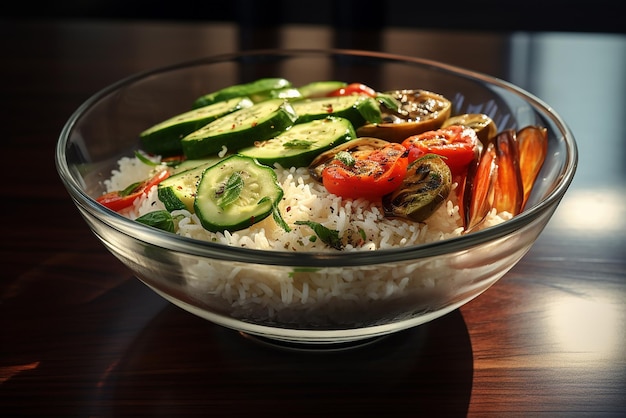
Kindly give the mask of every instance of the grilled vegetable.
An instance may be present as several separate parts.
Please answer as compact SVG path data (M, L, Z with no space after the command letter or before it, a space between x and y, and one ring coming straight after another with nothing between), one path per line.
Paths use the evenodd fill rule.
M384 211L386 216L407 218L414 221L421 222L427 219L448 198L451 188L452 176L449 168L442 158L434 154L427 154L412 162L408 167L406 175L399 187L389 194L385 195L382 200Z
M382 122L367 124L357 129L357 134L360 136L381 138L393 142L401 142L410 136L431 130L438 129L446 119L450 116L452 105L450 101L442 95L427 91L419 90L401 90L386 92L379 96L387 96L400 105L396 109L388 106L389 100L381 100Z
M480 113L470 113L468 114L464 114L453 116L445 120L440 128L446 128L455 125L461 125L473 129L476 133L483 146L487 144L494 138L498 131L495 123L488 115Z
M463 176L467 170L469 164L478 157L479 149L479 141L476 133L473 129L457 125L422 133L408 138L401 143L409 150L409 162L413 161L423 155L433 153L438 155L444 158L445 163L449 166L453 176Z
M408 161L406 157L406 149L401 144L389 143L378 149L363 151L340 151L328 163L322 172L322 181L325 187L329 192L341 197L351 199L364 198L371 201L380 199L384 195L396 189L402 182L406 173Z

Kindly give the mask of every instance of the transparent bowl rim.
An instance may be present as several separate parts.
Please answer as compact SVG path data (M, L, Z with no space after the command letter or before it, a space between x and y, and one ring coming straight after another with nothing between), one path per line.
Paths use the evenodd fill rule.
M531 223L551 208L556 207L573 180L578 160L577 145L571 130L556 111L536 96L508 82L492 76L429 59L382 52L347 49L260 49L209 56L165 66L134 74L109 85L92 95L75 110L61 130L55 152L55 164L62 181L77 206L114 230L147 244L194 256L228 261L269 265L294 266L337 267L374 265L421 259L469 250L473 247L507 236ZM298 55L315 55L338 56L345 55L391 61L402 61L499 87L526 101L545 117L549 118L560 128L566 144L567 154L563 172L557 184L546 198L506 222L458 237L419 245L369 251L331 252L295 252L252 249L202 241L168 233L133 221L102 206L84 191L69 169L65 154L74 126L84 113L95 105L104 97L118 89L147 77L174 70L261 55L283 56Z

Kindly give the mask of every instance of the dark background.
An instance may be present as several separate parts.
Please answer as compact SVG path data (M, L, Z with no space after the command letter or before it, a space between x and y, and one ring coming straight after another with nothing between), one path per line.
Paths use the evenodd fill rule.
M309 24L325 24L348 29L378 29L390 26L431 29L491 31L556 31L579 32L625 33L626 19L618 0L476 0L472 1L454 0L417 1L405 0L388 1L350 0L341 1L325 0L308 1L296 0L255 1L251 0L206 0L202 1L186 0L167 1L143 0L70 0L61 2L11 2L10 10L4 10L1 15L10 19L36 18L41 19L55 18L132 19L205 22L231 22L258 27L292 23Z

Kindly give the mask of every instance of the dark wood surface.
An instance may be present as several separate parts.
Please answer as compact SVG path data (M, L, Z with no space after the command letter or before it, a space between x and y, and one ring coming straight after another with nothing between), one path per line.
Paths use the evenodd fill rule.
M0 281L0 415L5 416L227 416L590 416L621 416L626 413L626 194L626 94L626 38L620 34L448 32L389 28L367 33L336 31L320 26L286 26L258 32L228 24L90 21L4 21L0 21L2 145L5 166L2 201L2 273ZM136 72L212 54L269 46L292 47L349 47L380 50L437 59L512 81L550 103L566 120L577 137L581 155L577 176L548 227L524 259L491 289L462 308L431 323L385 339L367 347L339 353L295 353L265 347L171 306L140 283L96 240L78 214L55 172L54 147L64 122L80 104L99 89Z

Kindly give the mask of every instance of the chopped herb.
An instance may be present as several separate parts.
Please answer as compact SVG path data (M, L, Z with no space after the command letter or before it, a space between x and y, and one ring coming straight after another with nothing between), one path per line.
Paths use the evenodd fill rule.
M309 149L313 145L314 141L311 141L296 139L283 143L284 148L293 149Z
M292 230L291 229L288 224L284 221L284 219L281 214L277 203L273 203L272 208L272 215L275 222L286 232L290 232ZM270 200L269 196L265 196L257 203L260 204Z
M156 211L150 212L139 217L135 220L146 225L154 227L165 231L174 233L175 231L174 222L173 218L169 212L165 210Z
M378 93L376 99L382 104L389 109L390 109L396 112L401 112L402 104L399 100L391 95L382 93Z
M341 151L336 154L335 158L343 164L348 167L351 167L355 165L356 161L352 154L346 151Z
M310 227L319 238L326 244L331 247L335 249L341 250L343 246L337 230L332 230L326 227L319 223L311 221L295 221L296 225L305 225Z
M216 191L216 196L217 204L221 209L226 207L238 199L244 186L244 182L242 177L239 172L234 172L229 178L225 184L220 189Z

